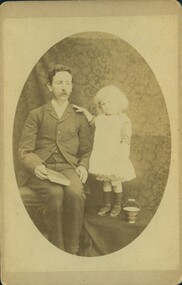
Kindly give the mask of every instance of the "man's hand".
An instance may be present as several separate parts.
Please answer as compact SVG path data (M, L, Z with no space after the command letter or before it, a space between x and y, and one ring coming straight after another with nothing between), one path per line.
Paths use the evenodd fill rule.
M47 179L47 173L48 175L46 168L44 164L39 164L39 165L35 167L34 172L37 178L41 179L42 180Z
M78 166L76 170L76 171L78 174L82 183L85 183L88 177L88 173L86 168L83 166Z

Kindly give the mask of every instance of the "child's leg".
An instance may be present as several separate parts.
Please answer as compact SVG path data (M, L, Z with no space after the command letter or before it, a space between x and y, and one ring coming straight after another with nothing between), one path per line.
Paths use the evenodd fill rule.
M112 187L110 181L104 181L103 184L103 188L104 200L104 204L111 204L111 195Z
M122 196L122 184L119 180L119 182L115 182L115 183L112 182L114 194L114 205L119 206L121 206Z
M122 195L122 185L120 181L113 181L112 183L111 181L114 193L114 206L110 214L110 216L114 217L118 216L121 211L121 207Z
M111 207L111 195L112 187L110 182L108 181L104 181L103 184L103 192L104 206L99 210L98 215L103 216L105 216L109 211L110 213Z

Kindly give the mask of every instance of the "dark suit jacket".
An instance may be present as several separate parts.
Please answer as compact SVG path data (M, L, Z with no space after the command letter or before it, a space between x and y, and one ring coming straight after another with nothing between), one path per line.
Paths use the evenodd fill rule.
M31 111L25 124L23 132L19 144L19 156L24 166L23 173L21 173L21 180L25 180L19 183L23 185L33 172L33 171L38 164L47 160L55 151L58 148L67 163L71 165L75 168L80 165L88 168L90 153L91 155L93 136L88 123L83 114L76 113L69 103L61 119L59 119L53 107L51 102L42 106L32 111Z

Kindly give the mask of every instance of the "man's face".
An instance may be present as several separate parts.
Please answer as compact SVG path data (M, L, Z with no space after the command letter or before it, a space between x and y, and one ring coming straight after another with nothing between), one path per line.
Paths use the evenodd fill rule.
M58 71L53 78L52 83L53 84L48 84L49 91L52 92L53 96L53 98L57 100L58 101L63 102L67 101L72 91L72 76L69 72L65 71Z

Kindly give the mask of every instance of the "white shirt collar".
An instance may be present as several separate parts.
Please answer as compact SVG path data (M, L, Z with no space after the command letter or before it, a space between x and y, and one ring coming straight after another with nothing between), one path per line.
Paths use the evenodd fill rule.
M51 102L59 118L59 120L62 116L65 110L68 105L68 100L63 103L63 105L59 106L55 100L53 98Z

